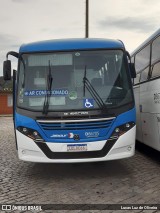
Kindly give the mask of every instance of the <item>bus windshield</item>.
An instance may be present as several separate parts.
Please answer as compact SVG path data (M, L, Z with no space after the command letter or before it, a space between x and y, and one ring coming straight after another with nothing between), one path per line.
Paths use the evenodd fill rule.
M43 111L46 97L48 100L48 111L84 110L90 110L99 109L102 104L98 104L97 98L100 100L107 109L117 107L133 102L132 90L127 71L127 66L125 65L124 54L122 50L95 50L85 51L79 50L81 51L63 52L37 53L32 53L22 54L19 63L18 93L17 102L18 107L33 111ZM97 93L98 98L93 95L92 90ZM86 85L86 80L89 85Z

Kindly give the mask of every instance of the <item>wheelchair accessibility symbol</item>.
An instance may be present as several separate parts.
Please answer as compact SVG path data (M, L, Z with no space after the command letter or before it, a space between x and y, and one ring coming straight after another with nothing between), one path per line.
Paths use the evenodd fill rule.
M84 102L83 101L84 108L93 108L94 106L94 100L92 99L85 99L83 100Z

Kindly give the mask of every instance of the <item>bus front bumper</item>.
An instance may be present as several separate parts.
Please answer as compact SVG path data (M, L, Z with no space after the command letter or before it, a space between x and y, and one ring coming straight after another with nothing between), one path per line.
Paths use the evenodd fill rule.
M45 152L46 151L47 152L45 147L44 146L45 144L42 145L43 149L39 146L31 139L16 130L17 141L18 149L18 155L20 160L32 162L53 163L69 163L92 162L105 161L126 158L133 156L135 152L135 140L136 126L134 126L134 127L124 134L119 137L114 143L109 150L109 145L110 141L106 141L86 142L85 143L88 147L88 151L84 151L86 155L84 155L83 151L79 154L77 158L75 157L73 158L65 157L71 155L67 151L67 143L55 143L45 142L50 151L50 153L57 153L57 157L52 156L48 154L48 157ZM103 149L106 144L108 144L108 150L106 155L103 154L101 150ZM76 152L70 156L76 156ZM81 158L81 154L82 152L82 156ZM63 155L64 153L64 157L63 159Z

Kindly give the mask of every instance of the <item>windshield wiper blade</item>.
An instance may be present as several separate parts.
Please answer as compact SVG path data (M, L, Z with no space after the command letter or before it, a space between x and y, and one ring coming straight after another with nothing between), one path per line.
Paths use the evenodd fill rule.
M83 95L85 98L85 92L86 84L85 86L86 73L86 65L85 68L83 80Z
M85 88L87 88L87 89L93 98L94 98L96 102L99 107L99 108L104 109L106 109L106 105L104 103L102 99L92 85L86 76L86 67L85 65L85 70L83 80L83 95L85 98Z
M47 85L45 98L43 108L43 114L47 115L48 113L49 104L49 100L51 95L52 84L53 78L52 77L51 70L50 59L49 62L49 66L48 64L49 71L48 69L49 72L47 78Z

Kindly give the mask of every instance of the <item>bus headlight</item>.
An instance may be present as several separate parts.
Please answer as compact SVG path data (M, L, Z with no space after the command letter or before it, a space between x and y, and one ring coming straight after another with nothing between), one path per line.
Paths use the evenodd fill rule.
M41 135L38 133L39 132L33 129L29 129L31 128L19 126L17 129L17 130L26 136L32 139L36 142L45 142Z
M117 138L117 139L122 135L126 133L128 131L134 126L135 126L135 122L128 122L124 124L116 127L113 132L111 136L110 135L110 139Z

